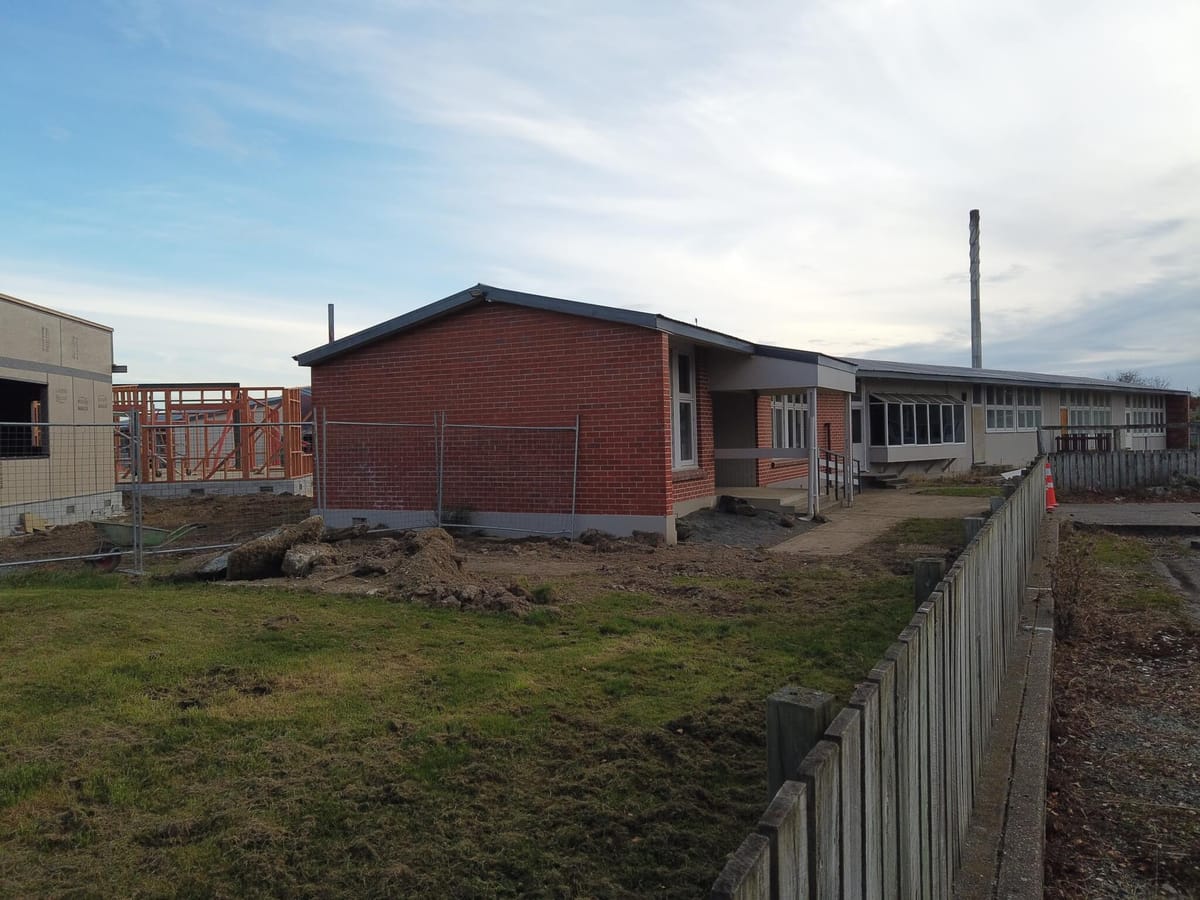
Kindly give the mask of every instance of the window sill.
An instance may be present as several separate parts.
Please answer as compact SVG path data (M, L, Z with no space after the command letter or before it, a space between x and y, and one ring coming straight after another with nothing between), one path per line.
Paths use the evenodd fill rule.
M704 478L706 474L703 469L698 466L689 466L685 467L672 469L672 478L673 482L685 482L697 480Z

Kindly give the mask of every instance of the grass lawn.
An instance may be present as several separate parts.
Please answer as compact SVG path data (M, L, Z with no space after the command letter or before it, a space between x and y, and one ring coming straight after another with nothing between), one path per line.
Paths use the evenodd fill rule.
M701 897L765 807L764 698L786 682L846 695L912 615L910 577L813 564L767 581L693 575L676 579L676 590L712 586L747 598L738 612L718 617L681 609L645 593L613 592L520 619L431 609L383 600L204 585L131 584L119 576L7 578L0 598L0 896L126 896Z

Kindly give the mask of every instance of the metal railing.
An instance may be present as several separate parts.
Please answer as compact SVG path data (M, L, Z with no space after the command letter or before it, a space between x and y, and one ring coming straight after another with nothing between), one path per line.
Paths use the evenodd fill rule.
M857 492L860 484L860 463L857 459L847 460L846 456L830 450L819 449L818 469L823 495L828 496L831 492L836 499L843 499Z

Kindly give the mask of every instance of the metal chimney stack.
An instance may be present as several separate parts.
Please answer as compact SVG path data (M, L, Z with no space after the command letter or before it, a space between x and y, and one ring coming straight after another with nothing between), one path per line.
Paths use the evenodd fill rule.
M980 213L978 209L970 210L969 219L970 285L971 311L971 367L978 369L983 368L982 359L980 296L980 274L979 241Z

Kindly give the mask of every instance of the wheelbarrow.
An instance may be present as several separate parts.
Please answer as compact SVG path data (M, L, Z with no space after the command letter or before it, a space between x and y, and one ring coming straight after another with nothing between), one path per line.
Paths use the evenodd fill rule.
M133 549L135 542L135 526L130 523L105 521L89 521L97 534L99 543L92 555L84 559L87 564L98 571L110 572L116 569L123 553ZM142 548L154 548L168 545L194 530L205 527L203 523L190 523L173 530L141 526Z

